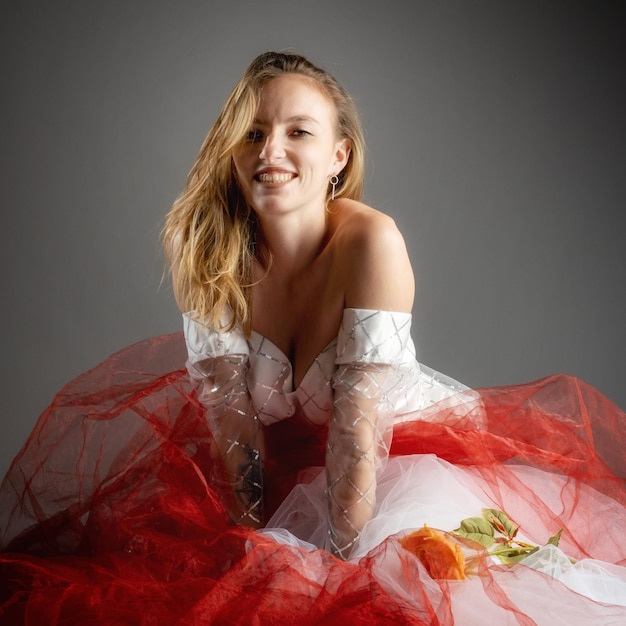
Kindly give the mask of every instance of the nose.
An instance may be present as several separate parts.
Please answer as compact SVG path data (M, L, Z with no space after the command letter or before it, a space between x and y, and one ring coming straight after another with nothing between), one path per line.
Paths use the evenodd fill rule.
M274 133L270 133L266 137L261 151L259 156L261 160L269 163L274 162L280 159L285 155L283 143L279 137Z

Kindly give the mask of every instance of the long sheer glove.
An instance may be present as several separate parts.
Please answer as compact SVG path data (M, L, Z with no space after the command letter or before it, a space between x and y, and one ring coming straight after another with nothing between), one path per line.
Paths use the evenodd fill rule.
M230 514L234 521L257 528L263 523L263 477L264 455L263 430L253 407L247 384L248 360L245 344L241 337L232 337L231 333L217 333L195 322L187 320L185 331L189 353L187 367L191 377L200 383L198 398L205 408L215 447L215 453L223 460L223 468L211 477L213 486L217 488L230 509ZM241 351L237 353L228 353L229 349ZM227 352L221 355L214 355L220 352Z
M346 560L357 543L360 532L373 515L376 502L377 475L382 471L388 457L392 436L395 400L413 374L411 370L398 365L367 363L353 363L340 366L333 379L334 397L334 408L329 427L326 457L327 487L329 511L329 539L331 552Z

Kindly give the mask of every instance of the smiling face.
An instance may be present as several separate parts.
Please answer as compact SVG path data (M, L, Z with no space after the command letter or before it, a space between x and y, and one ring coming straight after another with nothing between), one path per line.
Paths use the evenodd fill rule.
M333 103L316 86L312 80L299 74L285 74L267 81L262 88L254 121L246 139L233 156L237 176L246 201L261 216L303 209L317 210L325 208L330 176L341 171L347 162L350 150L350 140L338 138L336 132L336 113Z

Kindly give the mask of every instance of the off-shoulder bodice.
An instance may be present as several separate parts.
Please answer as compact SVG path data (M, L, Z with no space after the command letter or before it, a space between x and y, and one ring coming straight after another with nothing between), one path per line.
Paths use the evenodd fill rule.
M201 368L202 360L238 354L248 365L247 379L249 391L259 419L265 425L298 415L315 424L325 424L329 419L333 401L332 378L339 366L351 363L387 364L403 370L404 389L395 397L395 413L399 416L410 411L414 411L465 387L419 364L416 359L414 343L411 336L411 314L399 312L346 308L338 334L314 360L298 386L294 388L292 365L286 355L270 340L254 331L247 339L239 327L231 332L219 332L194 320L190 314L184 314L184 328L189 357L188 368Z

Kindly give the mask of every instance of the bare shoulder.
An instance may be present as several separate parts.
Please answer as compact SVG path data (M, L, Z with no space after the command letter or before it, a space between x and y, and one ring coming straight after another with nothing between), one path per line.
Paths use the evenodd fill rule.
M336 204L335 225L335 231L340 249L349 249L351 255L355 252L376 254L377 250L383 249L399 244L405 249L403 238L393 219L389 216L377 210L362 203L351 200L343 199Z
M413 305L414 289L414 277L403 236L391 217L364 204L349 200L343 200L337 206L336 218L337 257L346 287L345 303L347 307L405 311L410 311Z

